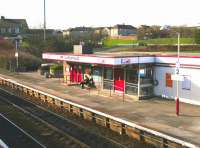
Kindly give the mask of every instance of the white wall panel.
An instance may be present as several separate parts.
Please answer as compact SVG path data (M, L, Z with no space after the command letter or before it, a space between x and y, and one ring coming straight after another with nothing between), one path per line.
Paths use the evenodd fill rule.
M188 103L199 102L200 104L200 69L188 68L181 68L181 75L186 75L190 76L191 80L191 88L190 90L182 89L182 82L179 82L179 96L181 100ZM176 81L173 81L173 86L172 88L166 87L165 81L165 77L166 73L169 73L174 74L174 67L166 67L156 66L155 68L154 75L155 79L159 82L158 86L156 86L154 87L154 91L155 95L161 96L167 98L173 98L173 100L176 96Z

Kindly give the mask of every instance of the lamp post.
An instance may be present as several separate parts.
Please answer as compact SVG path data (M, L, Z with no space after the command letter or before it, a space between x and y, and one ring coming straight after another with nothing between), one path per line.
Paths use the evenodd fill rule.
M15 39L15 50L16 64L16 70L19 71L19 51L20 43L22 42L22 38L19 34Z
M140 57L138 55L138 89L137 93L138 97L138 101L140 98L140 79L141 81L140 74L140 58L139 60Z
M19 68L19 58L18 45L18 39L16 39L15 42L15 52L16 62L17 72Z
M175 71L177 76L179 76L180 62L180 33L177 33L178 37L177 53L177 58L176 67L176 71ZM176 115L179 116L179 80L177 80L176 83L176 88L177 86L176 93Z
M43 27L44 31L44 42L46 42L46 0L44 0L44 27L43 25L44 29Z

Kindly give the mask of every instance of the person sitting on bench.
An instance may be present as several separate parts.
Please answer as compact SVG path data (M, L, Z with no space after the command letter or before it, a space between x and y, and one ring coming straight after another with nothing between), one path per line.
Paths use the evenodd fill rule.
M84 75L84 79L80 84L82 89L84 89L84 85L88 85L86 86L91 87L94 85L93 79L90 75L86 74Z

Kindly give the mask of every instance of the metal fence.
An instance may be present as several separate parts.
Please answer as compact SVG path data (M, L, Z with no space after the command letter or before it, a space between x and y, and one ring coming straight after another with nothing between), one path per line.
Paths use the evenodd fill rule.
M104 81L100 80L95 81L95 87L89 87L86 85L85 84L85 89L81 92L84 93L85 93L89 95L91 94L102 95L110 97L116 97L116 96L120 98L124 101L127 95L130 96L134 96L138 97L138 85L137 83L133 83L125 82L125 87L121 87L117 86L114 85L114 80L106 79L102 80ZM66 83L73 86L81 88L81 81L83 81L83 74L79 74L75 75L78 77L71 79L73 78L69 75L63 75L63 71L57 71L54 75L47 73L49 74L44 76L47 78L59 78L59 81L63 83ZM146 81L142 81L140 86L140 96L145 96L143 97L150 96L151 96L153 92L153 86L144 86L143 88L143 84L148 82L150 84L151 81L149 80L144 80Z
M55 107L58 107L62 109L70 112L76 114L84 119L88 120L92 119L91 120L98 124L100 119L102 122L101 126L102 125L114 131L130 136L143 142L151 143L158 147L169 147L173 148L178 147L188 147L195 148L199 147L193 144L164 134L151 129L146 128L131 122L112 116L87 107L58 97L41 91L24 85L9 79L6 79L2 77L0 77L0 85L6 87L8 87L21 93L34 97L39 101L47 103L49 103L45 105L51 104Z

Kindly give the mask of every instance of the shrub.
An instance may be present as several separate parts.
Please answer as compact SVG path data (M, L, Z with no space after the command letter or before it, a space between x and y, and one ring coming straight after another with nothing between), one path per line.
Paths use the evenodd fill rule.
M200 44L200 30L196 30L195 35L195 42L196 44Z
M139 46L147 46L147 43L143 42L139 42L138 45Z
M42 61L41 59L35 56L28 53L24 53L22 51L19 55L19 67L20 69L18 70L25 71L33 71L37 70L40 65L41 65Z
M54 76L55 77L60 77L63 73L63 65L61 64L56 64L51 66L50 67L50 74Z

